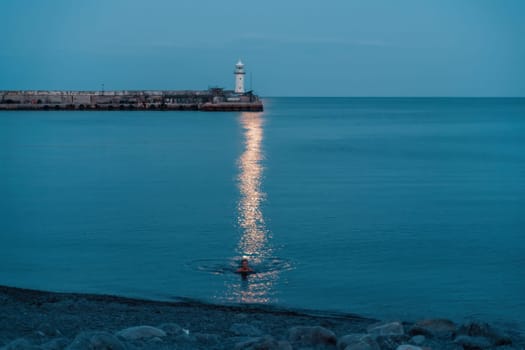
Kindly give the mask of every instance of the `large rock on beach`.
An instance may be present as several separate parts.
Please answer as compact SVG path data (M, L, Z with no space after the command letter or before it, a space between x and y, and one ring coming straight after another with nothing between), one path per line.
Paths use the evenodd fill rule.
M373 336L400 336L405 334L403 326L400 322L381 322L370 325L367 329L367 332Z
M406 344L409 339L408 336L404 335L394 335L390 336L379 336L375 337L376 342L379 344L380 349L396 349L399 345Z
M289 331L289 341L293 343L297 343L301 345L312 346L335 346L337 342L336 336L331 330L318 326L311 327L309 326L298 326L292 327Z
M488 337L493 336L494 330L488 323L484 322L471 321L464 324L459 327L458 333L467 335L472 336L483 336Z
M456 343L460 345L465 349L486 349L492 347L492 341L489 339L485 337L479 336L474 336L460 335L453 341Z
M127 348L125 346L118 338L111 334L106 332L83 332L78 334L71 344L65 350L124 350Z
M128 340L134 340L147 339L157 337L164 337L167 335L166 332L161 329L150 326L144 325L142 326L137 326L124 329L116 333L117 336L123 339Z
M482 322L471 321L461 326L458 330L458 334L463 335L474 337L484 337L490 340L494 346L508 345L512 343L512 340L510 336L486 323Z
M422 344L426 341L426 337L423 335L415 335L410 339L410 343L417 345L421 345Z
M262 336L263 332L258 328L249 324L243 323L233 323L229 329L229 330L236 335L243 336L248 336L253 337Z
M374 340L372 336L368 334L348 334L338 339L337 344L337 350L380 350L378 343Z
M434 337L444 339L451 339L455 336L457 329L456 325L452 321L445 319L428 319L424 320L421 320L415 323L409 330L409 334L414 335L423 335L429 337Z

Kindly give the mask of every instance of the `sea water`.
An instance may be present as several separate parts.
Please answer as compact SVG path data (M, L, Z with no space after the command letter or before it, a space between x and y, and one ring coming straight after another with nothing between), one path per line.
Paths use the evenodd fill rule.
M512 323L525 330L525 99L293 98L267 98L264 113L150 112L0 112L0 284L56 291L104 293L167 300L184 297L220 303L257 303L296 308L348 312L379 318L402 319L445 317L460 321L470 317ZM245 255L256 273L244 278L234 272Z

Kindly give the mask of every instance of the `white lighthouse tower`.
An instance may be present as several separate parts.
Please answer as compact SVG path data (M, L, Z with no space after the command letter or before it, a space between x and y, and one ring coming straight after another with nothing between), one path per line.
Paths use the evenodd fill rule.
M234 70L235 80L235 93L243 93L245 92L244 87L244 75L245 77L244 65L241 61L240 58L239 60L235 66L235 72Z

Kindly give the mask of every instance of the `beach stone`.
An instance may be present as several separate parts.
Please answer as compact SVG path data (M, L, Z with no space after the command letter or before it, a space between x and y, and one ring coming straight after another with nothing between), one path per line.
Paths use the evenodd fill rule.
M278 348L277 346L277 350L293 350L293 348L291 344L287 341L283 340L281 340L277 342Z
M379 347L376 348L372 347L371 347L367 344L363 342L357 342L359 343L354 343L347 346L344 350L372 350L379 349Z
M485 337L491 339L494 345L499 346L504 345L508 345L512 344L512 340L510 336L491 326L487 323L483 322L477 322L473 321L467 323L463 325L458 329L458 333L474 337Z
M513 343L511 336L501 333L501 334L497 336L498 337L491 339L493 340L493 344L496 346L512 345Z
M179 325L175 323L167 323L160 325L158 328L162 330L168 335L179 335L183 333L183 328Z
M238 350L253 350L261 348L263 348L263 344L267 343L266 344L266 347L272 340L273 342L273 338L269 336L264 336L266 337L250 337L243 340L235 344L235 349ZM272 349L274 348L273 346Z
M254 344L247 349L248 350L282 350L279 343L276 340L269 336L265 336L267 337L262 337L260 341ZM290 344L290 348L291 350L291 346Z
M137 326L124 329L116 333L117 336L126 340L131 340L146 339L156 337L166 337L166 332L161 329L155 327L143 325L144 326Z
M194 335L197 342L203 344L209 345L213 345L219 343L221 339L219 335L215 334L199 333L195 333Z
M405 344L404 344L397 346L396 350L423 350L422 348L417 346Z
M380 350L380 348L376 341L368 334L348 334L338 339L337 344L337 349L342 350L347 350L345 349L354 350Z
M66 338L57 338L52 340L41 345L41 349L46 350L62 350L66 348L70 341Z
M237 319L241 320L245 320L249 318L249 315L245 313L238 313L236 314L235 314L234 318Z
M426 338L424 335L415 335L417 336L413 336L410 340L410 342L414 344L419 345L423 344L425 342Z
M456 325L452 321L445 319L429 319L425 320L421 320L415 323L409 330L409 335L422 335L430 337L434 337L438 338L449 339L453 338L456 333L457 329Z
M483 349L488 348L492 346L492 342L488 338L480 336L474 336L460 335L453 341L456 343L460 345L465 349Z
M158 343L162 343L164 341L161 338L157 337L152 337L154 338L150 338L148 341L149 343L158 344Z
M179 343L195 343L197 340L195 336L193 334L191 335L184 333L180 334L175 337L175 341Z
M10 301L10 297L6 295L0 294L0 305L5 304Z
M27 340L23 338L19 338L19 339L14 340L4 346L4 347L0 348L2 350L37 350L40 348L39 347L32 344Z
M258 337L238 337L234 338L231 338L236 342L235 345L235 349L238 350L245 349L256 343L256 342L260 340L260 338Z
M233 323L229 329L232 332L237 335L248 336L256 337L259 336L263 335L263 333L260 329L249 324L243 323Z
M61 332L59 331L54 327L53 327L48 323L43 323L38 326L37 331L36 331L38 335L43 336L51 337L52 336L61 335Z
M405 335L392 335L390 336L376 336L374 337L377 343L381 349L394 349L398 346L402 344L406 344L409 338Z
M399 322L389 322L385 323L381 322L379 323L373 324L368 327L367 330L368 333L374 336L389 336L404 335L404 330L403 325Z
M71 344L65 350L125 350L125 346L118 338L111 334L106 332L83 332L78 334Z
M483 336L488 337L492 336L493 332L492 328L489 324L485 322L480 322L472 321L464 324L459 327L458 332L458 333L463 334L465 334L471 336Z
M275 340L272 336L266 335L267 336L252 338L235 344L235 350L293 350L293 349L290 343L286 341L279 341Z
M298 326L292 327L289 331L289 341L293 343L298 343L304 345L337 345L337 339L335 335L332 331L322 327L318 326L311 327L307 326Z

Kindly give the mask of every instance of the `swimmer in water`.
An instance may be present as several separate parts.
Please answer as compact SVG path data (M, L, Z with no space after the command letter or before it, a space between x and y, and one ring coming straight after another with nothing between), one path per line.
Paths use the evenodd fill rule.
M235 271L243 276L254 273L254 271L248 264L248 260L247 258L243 258L241 261L241 266Z

